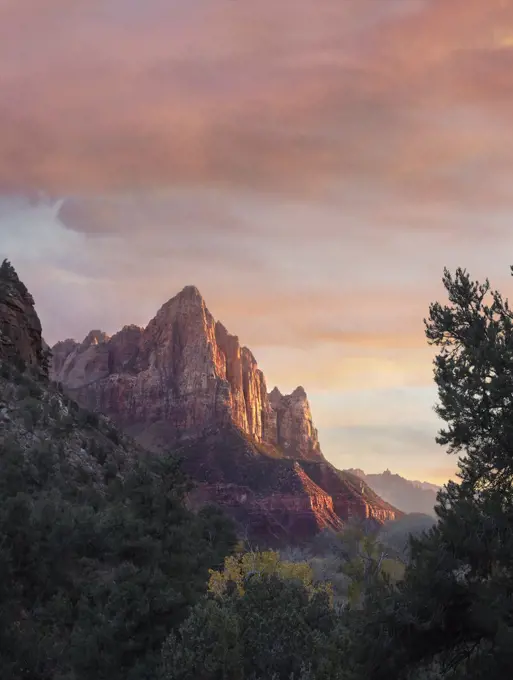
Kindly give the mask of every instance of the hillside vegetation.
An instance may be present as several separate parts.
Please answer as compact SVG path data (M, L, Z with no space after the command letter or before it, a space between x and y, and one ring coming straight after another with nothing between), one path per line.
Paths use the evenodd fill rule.
M183 502L188 485L173 456L148 456L104 419L82 410L52 387L3 362L0 368L0 675L3 680L105 679L122 680L152 677L159 665L161 647L168 634L183 621L189 609L205 591L209 568L219 566L236 541L233 529L217 510L207 508L195 516L187 510Z

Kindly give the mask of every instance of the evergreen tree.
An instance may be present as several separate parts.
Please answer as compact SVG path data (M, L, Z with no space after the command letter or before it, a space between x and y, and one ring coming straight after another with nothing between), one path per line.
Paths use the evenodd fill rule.
M14 285L21 294L23 296L32 304L34 304L34 300L21 280L20 280L16 271L8 259L4 259L0 267L0 281Z
M25 678L32 680L137 680L154 678L164 640L185 618L190 608L205 591L209 568L218 566L237 541L231 524L216 510L204 509L198 517L186 509L183 502L187 484L176 460L171 457L141 456L122 477L115 477L105 489L95 487L90 479L76 477L63 450L53 444L39 445L27 453L13 441L4 441L0 457L0 676L6 680ZM96 451L107 472L111 457Z
M13 281L18 282L18 277L16 273L14 268L11 263L8 259L4 259L0 267L0 279L7 281Z
M458 269L454 277L445 269L443 280L450 304L432 304L426 326L427 339L440 350L435 360L435 381L438 387L439 403L435 410L446 424L436 440L451 453L459 455L459 483L450 482L439 494L436 510L439 520L433 529L412 542L412 562L401 585L367 602L366 619L362 619L360 659L370 679L410 677L412 671L436 659L443 677L488 678L510 678L513 658L513 315L508 303L499 292L491 289L488 281L481 283L472 281L466 271ZM377 643L368 642L370 635Z

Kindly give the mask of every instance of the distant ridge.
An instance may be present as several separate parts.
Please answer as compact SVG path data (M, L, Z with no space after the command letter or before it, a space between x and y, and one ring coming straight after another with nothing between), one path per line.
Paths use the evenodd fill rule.
M391 473L388 469L379 474L366 474L360 469L349 469L348 471L366 482L378 495L389 503L406 513L419 513L434 516L434 507L436 503L437 494L441 487L431 483L408 480L397 474Z

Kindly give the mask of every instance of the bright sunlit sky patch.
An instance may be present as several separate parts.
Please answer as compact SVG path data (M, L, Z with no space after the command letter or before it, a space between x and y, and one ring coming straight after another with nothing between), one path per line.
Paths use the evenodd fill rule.
M112 333L128 322L145 325L162 303L189 283L199 287L212 313L253 350L270 383L288 391L300 383L307 389L325 455L336 464L376 473L387 468L413 478L446 481L456 465L433 441L439 424L433 411L432 352L425 344L422 320L431 301L442 298L441 269L460 265L508 292L513 248L513 138L510 131L513 112L513 0L283 0L239 1L99 0L0 0L0 254L9 257L34 295L48 343L70 336L80 339L93 327Z

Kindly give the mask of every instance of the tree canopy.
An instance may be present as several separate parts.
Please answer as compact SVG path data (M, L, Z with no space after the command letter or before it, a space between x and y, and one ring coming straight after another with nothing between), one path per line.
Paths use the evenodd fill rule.
M2 438L0 461L0 667L2 680L28 679L33 680L132 680L155 677L164 640L185 618L190 608L206 590L209 568L219 567L236 542L233 527L216 509L206 508L196 516L186 509L183 498L188 485L174 457L139 456L121 476L109 474L110 457L97 447L95 453L109 481L105 487L95 486L92 475L76 475L63 447L50 441L25 451L13 441Z
M438 522L433 528L412 542L412 558L403 583L378 600L367 602L367 617L361 633L368 639L373 635L379 644L362 643L360 652L370 679L405 677L413 670L436 660L446 677L485 678L509 678L513 656L513 316L507 300L487 282L472 281L466 270L458 269L454 276L445 269L443 280L448 296L449 304L432 303L426 323L426 338L439 350L433 365L439 400L436 411L445 423L436 440L459 458L459 482L450 481L439 494L436 510Z

